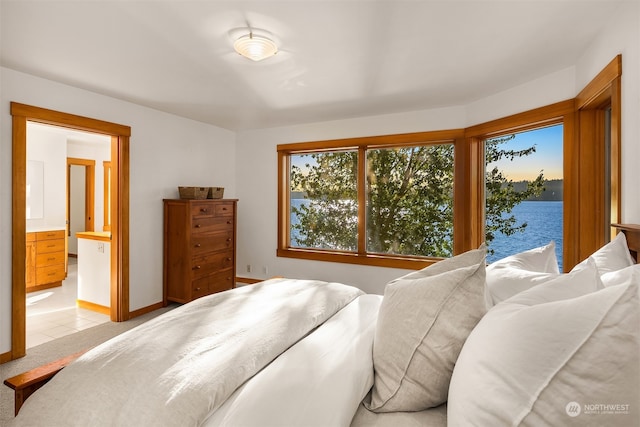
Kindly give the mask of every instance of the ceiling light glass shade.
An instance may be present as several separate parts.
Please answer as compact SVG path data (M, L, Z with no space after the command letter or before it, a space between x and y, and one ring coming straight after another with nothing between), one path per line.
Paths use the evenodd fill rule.
M234 44L234 49L241 55L254 61L259 61L275 55L278 51L276 44L268 38L250 33L237 39Z

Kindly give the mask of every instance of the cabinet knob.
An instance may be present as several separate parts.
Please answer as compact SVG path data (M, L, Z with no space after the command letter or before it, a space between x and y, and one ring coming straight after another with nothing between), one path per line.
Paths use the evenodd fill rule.
M201 208L200 211L204 213L208 212L208 209L206 208Z
M197 248L201 247L201 244L200 243L196 243L195 246Z
M226 240L227 242L231 242L233 240L231 238L227 238Z
M195 291L200 291L201 289L202 288L199 287L195 288Z
M229 257L225 259L227 260L225 261L231 261L231 258Z
M201 224L197 224L196 223L195 228L201 228Z
M227 221L228 226L229 225L233 223L231 221Z
M198 265L193 268L194 270L198 270L202 268L200 267L202 266Z

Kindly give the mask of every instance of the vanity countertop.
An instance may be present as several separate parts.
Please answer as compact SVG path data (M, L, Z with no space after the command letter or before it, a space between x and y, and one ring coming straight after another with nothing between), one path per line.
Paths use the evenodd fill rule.
M77 232L76 235L77 238L82 238L94 240L107 241L111 241L111 233L109 232L94 232L86 231L84 232Z
M29 233L36 232L49 231L53 231L66 230L66 228L63 224L63 226L27 226L26 232Z

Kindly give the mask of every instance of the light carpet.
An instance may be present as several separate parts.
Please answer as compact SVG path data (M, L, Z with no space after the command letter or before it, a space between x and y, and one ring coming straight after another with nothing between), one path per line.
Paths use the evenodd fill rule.
M177 306L176 304L165 307L124 322L109 322L27 349L27 356L4 364L0 365L0 404L0 425L4 425L10 420L14 418L14 391L4 384L4 380L37 367L85 349L91 348L109 339L143 323Z

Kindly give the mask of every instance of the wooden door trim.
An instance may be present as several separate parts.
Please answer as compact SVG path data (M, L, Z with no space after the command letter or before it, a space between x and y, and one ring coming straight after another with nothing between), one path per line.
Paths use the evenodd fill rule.
M70 224L69 220L70 212L70 183L70 171L72 165L85 167L85 231L95 231L95 160L75 158L67 157L67 216L68 232L70 232Z
M11 102L12 128L12 277L12 297L11 360L24 356L26 352L26 297L25 280L26 234L26 133L27 121L42 123L112 136L112 164L117 165L112 171L112 201L111 282L111 321L123 321L129 319L129 229L128 225L129 213L129 140L131 128L127 126L23 104Z

